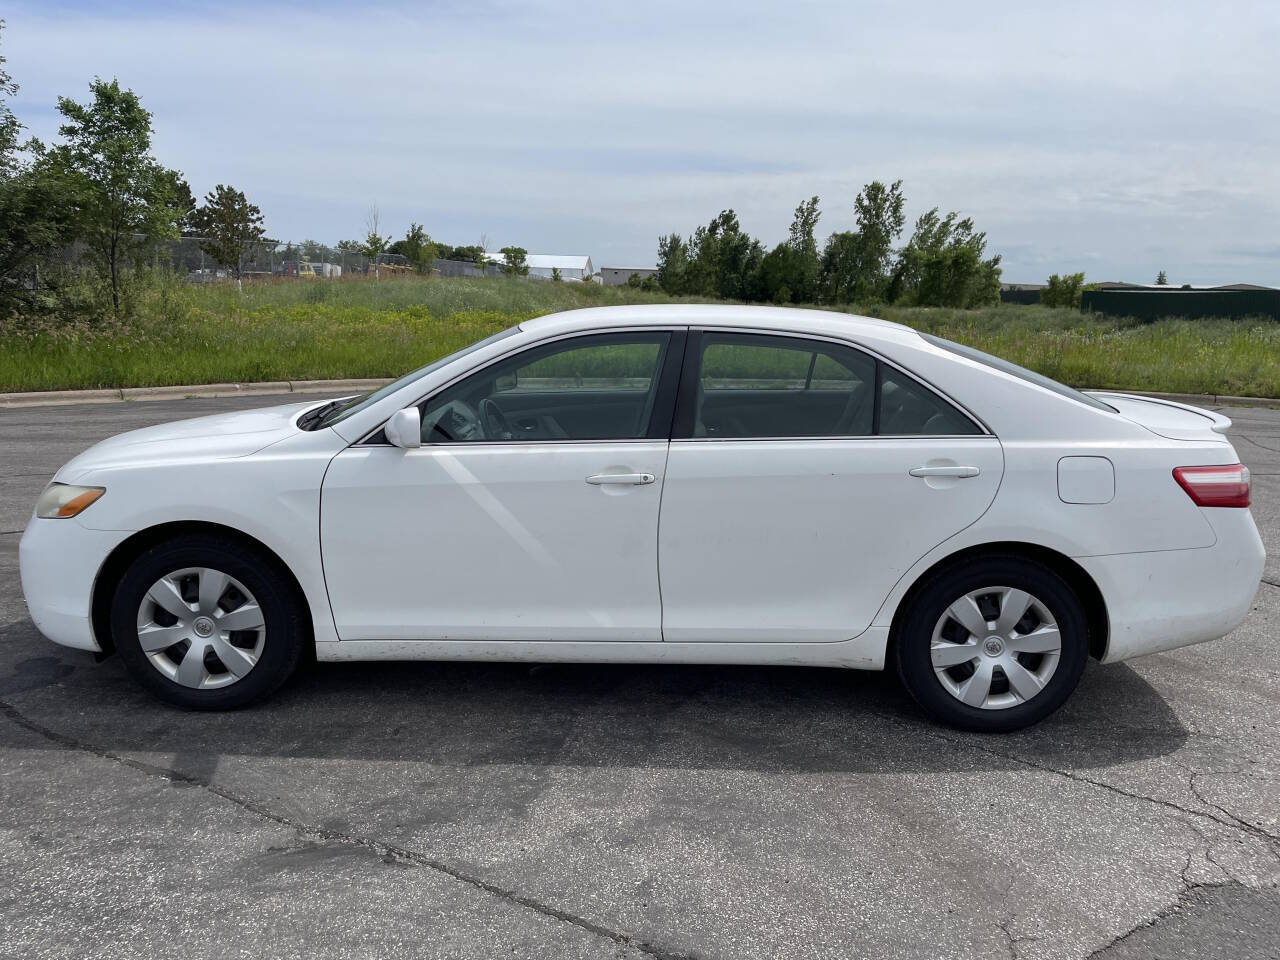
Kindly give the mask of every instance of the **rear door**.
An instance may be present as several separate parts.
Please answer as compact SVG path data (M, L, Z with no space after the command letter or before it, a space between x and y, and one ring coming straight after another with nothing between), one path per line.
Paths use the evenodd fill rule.
M815 338L707 331L690 333L662 501L659 548L664 640L692 642L830 642L852 638L867 627L897 580L927 551L980 517L993 500L1004 466L999 442L959 408L904 372L849 345Z

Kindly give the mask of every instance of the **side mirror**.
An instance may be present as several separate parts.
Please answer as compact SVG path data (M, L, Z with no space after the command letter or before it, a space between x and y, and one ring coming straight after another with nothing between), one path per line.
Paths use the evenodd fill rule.
M384 431L390 443L399 448L417 448L421 446L421 415L418 407L414 406L397 411L386 423Z

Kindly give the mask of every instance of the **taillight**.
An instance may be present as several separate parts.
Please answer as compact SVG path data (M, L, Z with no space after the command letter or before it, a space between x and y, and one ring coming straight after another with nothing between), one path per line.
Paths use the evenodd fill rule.
M1227 465L1177 467L1173 471L1173 477L1199 507L1250 507L1250 474L1248 468L1241 463Z

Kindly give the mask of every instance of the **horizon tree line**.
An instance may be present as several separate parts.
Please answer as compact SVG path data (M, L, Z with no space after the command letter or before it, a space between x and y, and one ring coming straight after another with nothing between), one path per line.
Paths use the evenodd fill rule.
M854 200L856 230L833 232L819 250L815 231L821 216L817 195L797 205L787 238L768 251L760 241L743 231L734 210L726 209L687 238L675 232L658 238L657 285L666 293L778 304L812 304L887 303L968 308L999 302L1001 256L986 256L986 234L976 230L972 219L953 212L941 215L937 206L918 217L907 244L896 247L905 225L905 200L900 179L888 185L878 180L865 185Z

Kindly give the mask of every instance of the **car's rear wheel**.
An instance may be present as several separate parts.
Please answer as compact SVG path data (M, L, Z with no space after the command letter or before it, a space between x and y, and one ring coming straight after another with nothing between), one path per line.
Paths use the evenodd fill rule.
M161 543L142 553L125 572L112 601L111 622L116 649L133 676L156 696L171 703L194 709L233 709L260 700L275 691L297 668L305 639L304 615L299 598L275 563L237 542L214 536L197 536Z
M909 692L926 711L940 721L959 728L987 732L1008 732L1036 723L1060 707L1077 685L1088 657L1088 628L1084 608L1070 585L1052 570L1030 559L992 555L945 570L922 588L903 621L896 644L898 671Z

